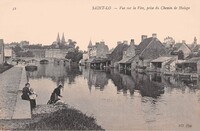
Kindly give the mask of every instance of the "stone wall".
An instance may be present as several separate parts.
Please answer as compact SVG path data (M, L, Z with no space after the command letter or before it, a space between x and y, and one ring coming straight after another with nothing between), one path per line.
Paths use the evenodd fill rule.
M0 39L0 64L3 64L4 62L4 44L3 39Z

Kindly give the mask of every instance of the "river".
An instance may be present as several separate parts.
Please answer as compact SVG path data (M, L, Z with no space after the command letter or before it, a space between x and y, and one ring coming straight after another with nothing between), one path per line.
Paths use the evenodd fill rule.
M93 116L97 119L97 123L106 129L131 130L150 129L154 130L159 129L173 130L180 129L180 130L189 128L192 129L196 129L200 128L200 81L197 79L189 80L185 79L185 80L163 75L158 73L141 74L134 72L119 72L115 69L102 71L100 70L86 69L83 67L71 68L73 67L54 64L49 64L45 65L38 65L38 70L33 72L27 72L27 76L32 88L34 88L38 95L37 104L46 104L49 99L52 92L58 84L63 84L62 95L65 102L71 106L89 115Z

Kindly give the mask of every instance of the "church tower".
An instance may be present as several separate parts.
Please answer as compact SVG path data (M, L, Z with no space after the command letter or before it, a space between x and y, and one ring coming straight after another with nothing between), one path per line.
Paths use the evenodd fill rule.
M65 45L64 44L66 43L64 35L64 32L62 35L61 44Z
M194 37L194 42L193 42L196 46L197 42L197 39L198 38Z
M60 43L60 37L58 32L57 39L57 43Z
M58 32L56 43L56 48L59 48L60 47L60 43L61 43L59 34Z
M90 58L92 54L91 53L93 45L92 47L92 41L90 39L88 46L88 54L89 58Z

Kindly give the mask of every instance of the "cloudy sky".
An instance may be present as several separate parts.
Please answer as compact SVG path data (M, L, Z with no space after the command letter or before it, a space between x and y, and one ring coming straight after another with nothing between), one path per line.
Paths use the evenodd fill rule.
M177 42L184 40L188 43L192 43L195 35L197 37L199 44L200 38L200 7L199 9L200 1L198 0L83 0L11 0L0 0L0 38L4 39L5 43L16 41L27 40L33 43L40 43L48 45L55 41L57 36L57 33L60 32L60 36L64 31L66 39L71 39L75 40L81 49L85 50L90 39L94 42L104 40L110 48L115 47L117 41L135 39L137 45L140 41L142 33L149 36L153 33L157 33L158 38L162 41L167 36L173 37ZM136 8L139 6L145 7L150 6L156 6L160 7L163 6L167 7L182 6L190 7L190 10L153 10L149 11L145 10L125 10L113 9L115 8L119 8L120 6L131 7L135 6ZM92 10L92 6L111 6L112 10Z

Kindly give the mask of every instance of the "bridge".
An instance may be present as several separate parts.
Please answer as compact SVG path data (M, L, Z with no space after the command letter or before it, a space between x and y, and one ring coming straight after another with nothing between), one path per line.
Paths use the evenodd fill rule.
M64 62L69 62L72 60L63 58L57 58L43 57L18 57L14 58L11 58L11 61L15 61L30 62L40 62L41 60L45 60L49 62L55 62L60 63L61 62L66 63Z

